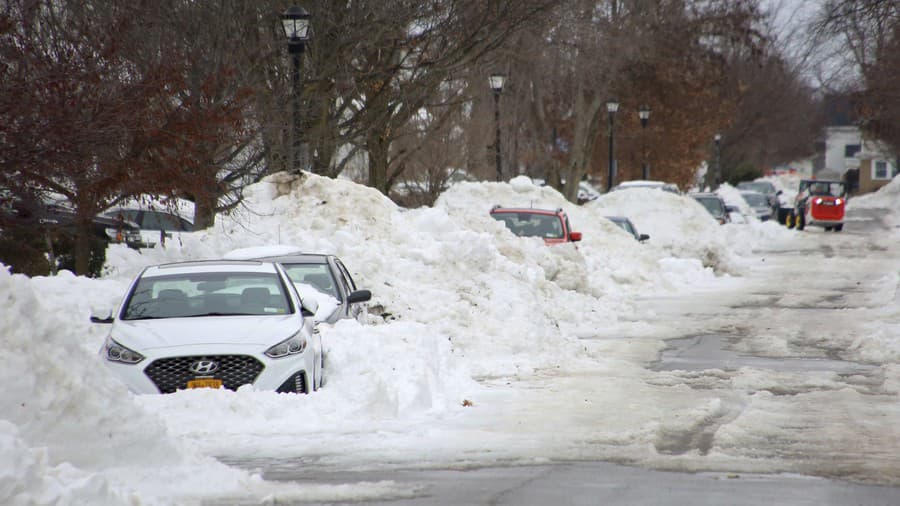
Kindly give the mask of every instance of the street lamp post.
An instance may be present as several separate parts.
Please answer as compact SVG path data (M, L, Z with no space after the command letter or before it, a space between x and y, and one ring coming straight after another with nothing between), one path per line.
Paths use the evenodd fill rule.
M714 137L715 145L715 177L714 181L713 190L717 190L721 182L721 175L720 152L720 146L722 137L720 133L716 133Z
M616 168L614 153L614 122L615 114L618 110L619 104L616 99L609 99L606 104L609 118L609 150L608 171L607 192L611 190L613 186L615 178Z
M490 86L493 92L495 108L495 153L497 181L503 181L501 157L501 138L500 115L500 108L499 104L501 95L505 81L505 75L495 73L490 76L489 80Z
M307 167L300 136L301 127L300 98L300 70L302 54L309 39L310 14L301 7L294 6L287 9L281 16L282 25L288 41L288 50L292 58L293 111L292 116L293 129L292 134L292 168L297 173Z
M642 167L642 178L645 180L649 180L650 176L650 170L647 158L646 145L646 135L645 131L647 126L651 110L647 105L643 105L639 108L638 113L642 129L642 156L643 160Z

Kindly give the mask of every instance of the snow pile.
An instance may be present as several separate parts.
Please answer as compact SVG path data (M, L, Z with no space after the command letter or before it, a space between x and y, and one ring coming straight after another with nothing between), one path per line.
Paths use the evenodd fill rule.
M403 210L372 188L317 176L276 174L246 190L246 206L218 220L215 228L185 236L183 245L139 251L110 247L105 279L94 280L67 275L31 279L0 272L0 293L5 294L0 325L0 379L6 387L0 399L3 462L25 462L19 467L0 467L0 502L40 502L37 498L75 494L72 503L126 503L134 490L145 498L263 489L258 478L229 469L200 454L246 454L247 446L266 453L310 454L336 443L335 438L297 437L297 433L340 433L341 444L363 451L376 421L383 430L407 431L413 419L464 416L467 401L484 399L487 389L475 380L487 377L524 376L558 368L603 367L621 358L593 355L579 338L613 336L639 319L636 298L648 294L677 293L716 279L716 272L739 272L741 251L754 249L761 240L756 228L735 225L728 234L691 198L654 190L637 189L613 193L584 206L573 205L551 188L535 186L525 177L506 183L460 183L444 194L433 208ZM350 321L324 327L328 395L289 396L243 388L238 391L192 391L164 396L132 396L102 368L96 353L109 327L88 324L90 309L114 307L122 297L130 281L145 265L191 259L220 258L231 250L281 245L341 257L360 287L373 291L369 327ZM584 234L582 242L548 246L538 238L518 238L488 214L492 205L566 209L573 229ZM604 217L627 215L651 240L641 244ZM357 497L405 493L389 483L357 486ZM254 447L261 437L272 444L263 449ZM333 491L317 490L325 501ZM183 447L188 434L193 446Z
M630 190L607 193L603 198L586 204L593 212L609 215L620 215L628 217L642 233L649 233L654 245L662 248L672 256L679 258L699 259L704 266L723 273L739 273L738 263L729 245L721 233L720 225L716 222L705 208L690 197L653 189L635 188Z
M874 192L849 198L847 202L847 208L855 210L861 209L874 210L882 210L880 217L887 226L892 227L896 227L900 226L900 195L900 177L895 176L889 183Z

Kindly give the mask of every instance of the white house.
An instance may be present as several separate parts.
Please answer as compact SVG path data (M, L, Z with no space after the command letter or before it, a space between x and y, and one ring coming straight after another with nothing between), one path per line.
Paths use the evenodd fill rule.
M859 168L859 159L856 155L862 150L862 135L860 129L855 126L826 126L825 140L824 166L816 169L816 173L824 171L843 174L848 170Z

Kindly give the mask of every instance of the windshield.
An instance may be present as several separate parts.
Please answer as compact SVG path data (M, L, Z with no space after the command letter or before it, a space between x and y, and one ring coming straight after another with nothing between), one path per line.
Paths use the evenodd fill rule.
M189 273L141 278L130 293L122 315L123 320L170 318L206 316L251 315L267 315L293 313L292 307L279 277L273 273L223 272L205 272L201 273Z
M776 192L775 188L773 184L768 182L740 182L737 187L739 189L744 189L758 192L766 194L774 193Z
M333 297L336 299L340 299L337 287L328 265L323 263L299 263L287 264L281 263L285 269L292 282L306 284L311 286L320 292Z
M615 224L625 231L633 235L637 235L631 224L630 221L626 220L615 219L611 219Z
M725 209L721 202L718 198L710 197L700 197L695 199L700 203L715 217L722 217L725 213Z
M552 215L524 212L501 212L491 214L493 218L504 223L508 229L518 236L531 237L554 238L564 238L563 230L560 218L554 214Z
M838 197L843 196L845 192L845 185L841 182L815 181L802 181L800 187L799 191L809 190L810 195Z
M768 207L768 202L765 196L759 193L748 193L746 194L742 194L742 196L747 203L752 207Z

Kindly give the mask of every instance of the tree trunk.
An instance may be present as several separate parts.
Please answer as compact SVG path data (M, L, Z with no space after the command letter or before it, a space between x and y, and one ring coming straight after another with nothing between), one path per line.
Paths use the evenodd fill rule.
M195 196L194 227L195 230L202 230L212 227L215 223L217 200L215 194L205 194Z
M598 133L601 113L604 103L600 98L595 96L588 105L584 103L585 90L580 89L578 93L576 110L583 111L576 120L574 139L565 171L566 180L563 189L564 197L573 202L577 202L577 194L579 183L586 172L587 165L591 158Z
M90 248L93 224L91 220L78 219L76 226L76 234L74 244L75 268L75 274L81 276L88 276L90 273Z
M388 177L389 157L389 142L386 137L379 132L372 132L367 135L367 148L369 163L369 177L368 186L374 187L386 195L390 192Z

